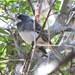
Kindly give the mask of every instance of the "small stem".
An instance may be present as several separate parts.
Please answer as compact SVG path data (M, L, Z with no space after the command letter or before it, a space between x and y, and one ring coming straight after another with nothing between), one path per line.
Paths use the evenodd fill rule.
M52 7L54 4L56 0L54 0L53 4L51 6L47 16L44 23L42 28L37 38L36 37L36 42L38 40L42 33L47 21L52 8Z

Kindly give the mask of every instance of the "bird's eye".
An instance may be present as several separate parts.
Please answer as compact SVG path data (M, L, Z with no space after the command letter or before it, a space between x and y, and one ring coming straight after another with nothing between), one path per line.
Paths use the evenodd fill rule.
M19 19L21 18L21 14L16 14L15 17Z
M17 18L20 19L21 17L21 15L18 15Z

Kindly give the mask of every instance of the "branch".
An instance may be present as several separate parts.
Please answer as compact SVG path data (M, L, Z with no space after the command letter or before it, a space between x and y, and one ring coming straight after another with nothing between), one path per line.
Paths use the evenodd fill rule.
M35 11L33 6L31 0L27 0L32 10L34 15L35 15Z
M7 24L9 23L7 22L1 18L0 19L1 20Z
M44 0L39 0L39 1L36 8L35 13L35 19L39 24L40 20L40 13L43 1Z
M4 58L0 58L0 63L3 63L14 62L12 63L17 62L24 62L26 60L24 59L12 59Z
M47 21L52 8L56 0L54 0L53 4L51 6L47 16L44 23L42 28L37 38L36 37L36 42L38 40L41 35L46 24L46 20Z

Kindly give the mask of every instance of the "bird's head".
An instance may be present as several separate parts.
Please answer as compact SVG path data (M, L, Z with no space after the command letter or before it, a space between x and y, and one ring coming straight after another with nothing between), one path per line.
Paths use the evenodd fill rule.
M29 16L26 14L17 14L17 19L24 21L25 21L29 19Z
M32 18L26 14L22 14L24 13L20 14L17 14L16 16L16 20L14 21L16 21L15 25L17 25L18 30L23 30L21 31L26 30L32 30L33 28L33 23L34 23Z
M19 23L26 22L28 18L29 18L27 14L19 13L21 14L16 14L15 17L15 23L13 24L18 25Z

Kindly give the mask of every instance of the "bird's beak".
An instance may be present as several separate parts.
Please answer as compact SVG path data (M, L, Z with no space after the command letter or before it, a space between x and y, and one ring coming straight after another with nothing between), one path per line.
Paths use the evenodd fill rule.
M20 22L23 21L15 17L14 25L15 23L15 25Z

